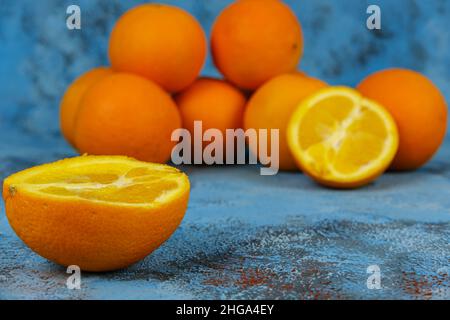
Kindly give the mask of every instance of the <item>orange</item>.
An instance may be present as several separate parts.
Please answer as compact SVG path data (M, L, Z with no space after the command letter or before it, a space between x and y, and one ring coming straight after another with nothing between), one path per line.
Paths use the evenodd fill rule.
M399 170L411 170L419 168L429 161L438 150L445 137L447 125L447 107L445 99L437 87L426 77L414 71L403 69L389 69L370 75L358 85L358 90L364 95L380 103L387 108L397 122L400 136L400 146L397 154L392 164L392 169Z
M125 155L145 161L161 163L168 161L175 143L171 141L172 132L181 126L181 119L176 105L170 96L157 85L139 76L125 73L116 73L102 79L91 87L85 94L81 102L75 126L75 143L80 152L95 155Z
M69 143L74 147L74 123L81 99L88 88L99 80L108 75L112 74L112 69L104 67L98 67L100 68L95 68L87 72L74 81L67 89L62 99L60 107L60 122L61 130L64 136Z
M221 131L225 143L226 129L237 129L242 128L242 122L246 99L242 92L230 84L225 81L207 78L201 78L180 94L175 99L179 107L184 127L189 130L192 136L194 135L194 121L202 121L202 127L203 131L210 129L217 129Z
M215 64L225 77L234 84L244 89L254 90L268 80L280 74L294 71L298 65L303 49L303 39L301 26L294 14L281 0L238 0L226 8L217 19L212 29L211 42L212 52Z
M279 154L279 164L281 170L298 170L297 166L289 149L286 137L286 131L288 123L293 112L303 99L320 89L328 85L317 79L309 77L299 73L294 73L290 74L285 74L274 78L266 83L254 93L247 106L244 118L244 125L245 129L280 129ZM269 145L270 147L270 135L268 135ZM256 154L258 150L250 150Z
M170 92L177 92L187 87L196 79L205 61L207 50L206 37L199 23L187 12L177 7L160 4L143 4L128 11L119 19L112 32L109 47L109 56L114 70L135 73L154 81Z
M338 188L356 188L372 182L388 168L398 149L398 132L395 122L390 113L377 103L365 98L356 90L344 87L329 87L320 90L303 101L293 114L288 126L287 135L289 146L299 167L308 175L318 182L326 186Z
M14 174L6 179L3 184L3 197L8 219L16 234L33 250L42 256L64 266L77 265L84 271L108 271L124 268L144 258L167 240L180 224L186 210L189 196L189 181L186 175L174 168L164 165L147 163L120 156L82 156L39 166Z

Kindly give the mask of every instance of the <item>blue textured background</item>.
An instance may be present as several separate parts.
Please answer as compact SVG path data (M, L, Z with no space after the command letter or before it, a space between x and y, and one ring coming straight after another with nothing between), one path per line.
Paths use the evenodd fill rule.
M111 298L207 298L269 298L310 299L347 298L450 299L450 237L450 144L448 140L435 159L422 169L413 173L387 174L371 186L355 191L338 192L318 187L301 174L282 173L274 177L261 177L257 167L185 167L192 183L191 199L185 220L171 239L144 261L126 270L105 274L85 274L81 290L71 291L65 288L66 270L32 253L14 234L7 223L2 202L0 216L0 299ZM92 67L107 64L106 50L109 33L116 19L127 9L143 1L86 0L80 1L44 0L0 0L0 178L27 167L76 154L60 136L58 120L58 103L67 85L77 76ZM362 1L358 0L285 0L294 9L304 28L305 52L301 65L302 69L333 84L354 85L371 71L394 66L407 67L426 73L450 99L450 0L417 1L407 0ZM230 0L161 1L178 5L195 15L208 31L217 14ZM382 9L382 32L372 32L365 28L367 4L379 4ZM65 28L66 8L70 4L80 4L82 11L82 31L70 31ZM380 265L383 290L368 290L366 268L373 264ZM203 71L204 75L218 75L209 60Z

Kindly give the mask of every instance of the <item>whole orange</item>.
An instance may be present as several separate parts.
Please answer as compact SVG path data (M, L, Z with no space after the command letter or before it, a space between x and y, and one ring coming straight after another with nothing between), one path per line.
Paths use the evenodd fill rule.
M67 89L62 99L60 106L60 125L63 135L70 144L74 147L74 133L73 135L75 119L81 99L88 88L99 80L108 75L112 74L112 69L105 67L98 67L100 68L95 68L85 73L74 81Z
M95 155L124 155L133 157L143 161L163 163L169 160L174 143L170 140L172 132L181 126L181 119L177 108L171 97L156 84L140 76L123 73L116 73L104 78L89 88L82 100L75 125L75 143L80 152Z
M237 129L242 128L243 117L246 101L246 99L242 92L226 81L208 78L200 78L184 91L178 95L175 99L179 107L184 127L189 130L192 136L194 135L194 121L201 121L203 131L210 129L216 129L220 130L223 136L224 147L226 144L226 129ZM209 145L204 143L203 146Z
M177 92L187 87L196 79L205 61L207 49L206 37L200 25L195 18L181 8L160 4L143 4L128 11L119 19L112 32L109 47L109 56L114 70L139 74L154 81L170 92Z
M202 121L203 131L211 128L218 129L225 135L227 129L233 129L242 128L242 122L246 99L243 93L232 85L222 80L207 78L200 78L184 91L177 95L175 99L179 107L184 127L193 133L194 129L194 121Z
M294 71L299 62L303 49L303 39L301 25L289 7L279 0L238 0L225 9L217 19L212 29L211 44L214 61L217 67L228 80L242 88L251 90L255 89L271 78L283 73Z
M442 143L446 133L447 123L447 108L445 99L437 87L425 76L417 72L404 69L388 69L370 75L358 85L358 90L365 96L382 104L393 116L398 126L400 138L400 146L391 168L395 170L412 170L420 167L430 160L437 151Z
M287 127L291 116L301 101L318 90L327 86L323 81L297 73L291 73L278 76L269 81L256 91L247 105L244 117L244 125L245 129L280 129L279 154L279 165L281 170L297 170L297 166L289 148L287 141ZM269 147L271 145L270 138L270 134L268 134ZM251 150L255 155L258 150Z

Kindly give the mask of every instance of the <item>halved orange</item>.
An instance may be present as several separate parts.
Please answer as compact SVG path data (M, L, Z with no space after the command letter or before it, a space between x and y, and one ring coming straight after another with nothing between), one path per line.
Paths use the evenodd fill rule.
M123 268L140 260L149 254L167 240L180 224L187 207L190 185L187 176L175 168L165 165L148 163L121 156L81 156L35 167L12 175L3 182L3 194L7 216L12 227L20 238L33 250L42 256L64 266L77 265L84 271L105 271Z
M341 188L355 188L369 183L377 178L388 168L398 149L399 140L397 127L394 120L385 108L375 102L365 98L355 90L345 87L331 87L320 90L302 102L293 114L289 123L287 137L290 149L299 167L308 175L321 184L332 187Z

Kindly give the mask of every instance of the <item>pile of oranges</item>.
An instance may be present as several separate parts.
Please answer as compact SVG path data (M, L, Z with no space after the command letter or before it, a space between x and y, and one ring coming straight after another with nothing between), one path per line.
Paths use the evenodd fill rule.
M171 139L171 133L176 129L182 127L192 131L194 121L202 121L204 129L280 129L279 156L280 169L290 171L300 169L320 183L336 187L356 187L372 181L389 167L398 170L409 170L421 167L435 154L444 139L447 122L447 109L445 99L432 82L418 72L402 69L391 69L378 72L365 79L356 89L329 86L324 82L296 70L304 50L301 24L288 6L279 0L237 0L223 10L217 18L211 31L210 47L214 63L225 79L198 78L207 55L207 39L200 25L192 15L177 7L160 4L143 4L128 11L117 22L110 37L109 52L111 67L100 67L85 73L68 88L61 103L61 129L66 138L81 154L104 155L127 155L144 161L161 163L168 162L175 143Z
M296 69L303 52L302 27L292 11L281 0L236 0L218 16L211 33L211 49L215 64L226 80L198 77L207 55L207 41L200 24L188 13L176 7L159 4L145 4L130 10L119 19L111 35L109 49L111 67L99 67L84 74L67 89L61 104L61 126L64 136L83 156L34 167L12 175L3 182L3 196L8 220L20 238L33 250L48 259L63 265L77 265L85 271L107 271L123 268L142 259L167 240L181 222L188 204L190 185L188 177L176 169L162 164L169 160L175 143L170 139L174 130L183 127L193 133L195 121L201 121L204 129L216 128L223 133L228 129L279 129L279 169L290 171L299 169L322 185L339 188L355 188L370 183L390 167L396 170L410 170L419 168L431 159L443 141L447 125L447 106L443 96L432 82L417 72L401 69L384 70L369 76L354 89L346 87L333 87Z

